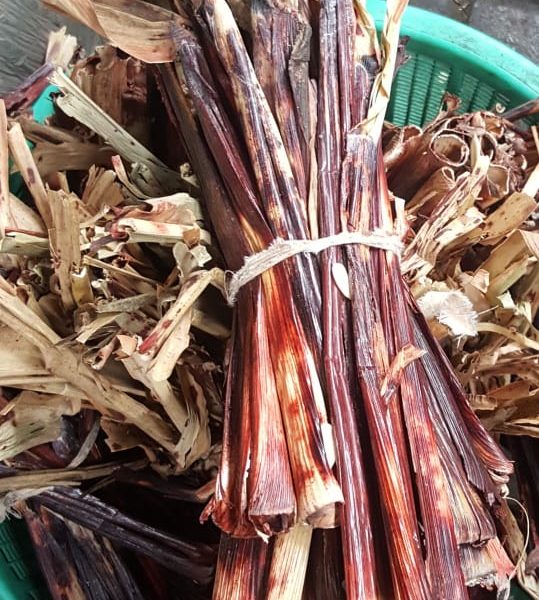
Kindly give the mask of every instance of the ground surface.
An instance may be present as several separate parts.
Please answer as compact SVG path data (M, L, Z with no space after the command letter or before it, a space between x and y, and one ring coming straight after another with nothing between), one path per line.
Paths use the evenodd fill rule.
M48 31L58 28L65 21L52 12L41 9L39 0L0 0L0 95L10 90L41 63L44 53ZM539 63L539 0L410 0L411 4L443 14L467 23L508 44ZM69 31L75 34L86 47L91 47L95 42L96 38L91 32L70 22L68 26Z
M535 62L539 64L539 0L410 0L410 4L442 14L468 24L502 41L530 58Z

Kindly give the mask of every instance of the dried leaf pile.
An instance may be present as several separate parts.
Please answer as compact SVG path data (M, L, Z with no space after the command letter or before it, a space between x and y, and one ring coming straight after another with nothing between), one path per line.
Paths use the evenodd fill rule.
M21 86L16 104L0 105L0 317L2 340L0 448L2 509L23 514L53 598L178 598L323 600L392 598L447 599L506 596L512 577L538 598L536 514L528 509L528 527L506 497L513 466L489 432L537 436L537 236L535 220L539 173L535 135L515 122L523 113L458 115L458 100L449 96L438 118L423 129L383 124L392 80L400 60L399 23L407 1L390 0L381 43L363 2L324 0L321 4L213 1L165 3L45 0L46 4L86 24L112 43L63 72L72 42L58 34L64 63L35 75L58 86L55 118L39 125L23 110L32 102L34 86ZM402 253L364 244L333 245L316 254L299 253L272 266L241 287L230 311L228 273L277 240L315 240L345 233L402 240ZM529 508L538 497L533 442L510 440L507 448L520 465L517 494ZM9 193L10 169L24 180L22 200Z
M155 580L171 569L170 585L188 590L194 598L210 585L214 569L216 536L197 525L196 516L170 534L166 518L119 520L118 480L126 479L128 488L141 489L127 509L154 502L156 515L183 504L205 502L213 485L223 413L221 399L223 342L229 337L229 318L222 294L224 272L211 263L211 236L203 224L197 181L186 164L174 172L137 141L148 138L149 84L145 66L133 58L121 58L113 47L104 47L92 58L77 63L70 79L58 71L59 84L67 86L54 125L38 123L25 115L9 122L2 103L2 277L0 281L2 342L0 456L3 463L0 490L3 517L23 500L44 492L23 510L53 597L147 598L154 593ZM86 481L106 485L115 507L88 496L70 495L65 486L77 486ZM111 542L131 550L148 576L135 582L124 555L118 556ZM28 191L26 202L9 193L9 155L12 171L21 175ZM159 478L148 476L148 465L162 476L190 472L162 495ZM46 492L61 495L61 509L48 509ZM86 590L84 582L96 578L101 582L96 589ZM140 481L129 481L128 472L140 473ZM71 513L66 498L74 499ZM83 126L87 117L94 129ZM74 513L87 519L80 523Z
M457 115L458 99L448 97L446 110L422 131L412 126L400 129L388 127L385 133L385 158L391 190L406 201L407 214L412 231L403 260L403 270L421 307L438 339L444 343L474 408L489 430L507 434L539 436L538 334L537 329L539 269L539 235L537 231L537 193L539 189L538 139L536 130L523 130L510 119L488 112Z

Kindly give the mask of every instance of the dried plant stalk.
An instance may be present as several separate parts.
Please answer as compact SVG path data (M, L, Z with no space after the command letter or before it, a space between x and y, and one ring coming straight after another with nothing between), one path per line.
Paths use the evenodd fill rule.
M300 600L302 597L308 561L312 532L312 528L308 525L298 524L289 531L276 537L273 549L267 584L268 591L265 597L269 600Z
M343 262L343 252L339 249L330 249L321 256L323 296L323 330L326 377L330 410L334 423L336 439L336 454L339 479L343 490L344 504L341 510L343 550L347 596L362 598L376 597L377 592L376 573L369 505L357 416L357 391L350 382L350 369L347 365L346 346L350 341L335 324L347 321L349 314L345 301L334 280L332 267ZM322 3L320 19L321 65L319 89L318 146L318 192L320 207L320 233L325 237L339 232L341 216L338 211L339 171L341 160L341 130L351 126L350 119L365 117L357 106L350 106L352 91L360 97L368 93L368 79L354 81L356 76L351 67L338 63L338 24L347 19L349 24L355 15L342 14L346 7L330 1ZM341 67L341 83L347 97L343 98L342 110L339 112L339 67ZM354 54L354 36L345 38L344 50ZM348 90L345 83L356 88Z
M120 546L135 550L153 558L159 563L180 573L187 575L205 585L210 582L213 571L213 550L209 545L196 544L180 539L137 521L90 495L83 495L76 490L58 488L44 493L34 500L34 504L45 507L56 514L85 527Z
M257 600L263 592L266 559L268 555L268 545L259 539L236 539L222 534L220 545L212 600Z
M40 471L32 471L4 477L0 477L0 494L11 492L15 490L24 490L47 487L56 485L63 486L74 486L85 480L101 478L108 476L123 467L137 469L146 466L147 461L144 459L138 461L128 462L121 462L69 469L52 469Z
M72 600L85 600L86 597L78 580L74 565L65 559L65 555L60 545L50 534L36 513L27 508L23 512L34 546L42 550L37 553L41 569L45 576L49 590L54 600L65 598Z
M76 197L68 195L61 191L56 192L49 189L48 195L51 212L51 228L49 232L51 247L51 252L60 289L63 306L67 310L72 310L76 304L72 288L72 275L77 272L81 265L81 258L79 238L79 219L76 204Z
M15 162L34 200L36 206L43 220L47 227L51 227L51 211L47 194L42 180L37 167L30 150L27 145L19 123L15 123L8 132L9 148Z
M314 370L313 358L309 356L309 345L303 338L300 322L294 317L293 325L289 320L296 311L294 306L287 305L289 296L285 291L289 285L284 278L285 273L281 267L262 276L265 297L266 311L286 328L278 334L275 328L270 328L268 333L272 351L273 368L276 374L277 391L288 442L288 450L295 489L299 518L325 518L324 508L340 500L341 496L327 462L324 439L321 434L326 420L317 374ZM210 27L215 29L216 46L230 64L235 52L245 56L245 49L233 22L228 8L219 2L213 9ZM203 71L204 65L200 61L196 71L186 69L185 73L202 116L202 123L208 135L215 136L218 143L229 145L234 142L234 136L229 134L226 140L219 128L227 121L215 123L207 112L207 101L197 97L196 92L199 88L198 75L202 72L211 86L210 74ZM237 185L237 174L248 182L250 177L241 169L241 163L234 164L234 174L223 164L240 151L234 147L224 153L214 146L216 160L228 177L229 185ZM278 140L279 134L263 98L256 92L253 100L262 107L266 126L274 140ZM190 65L195 57L192 52L195 47L184 38L185 32L178 32L178 46L180 54ZM280 155L287 172L281 188L295 194L293 180L285 153ZM251 213L256 220L259 238L256 242L258 248L263 247L263 240L268 238L267 229L253 209ZM238 194L247 198L242 210L256 201L250 187L240 190L238 185ZM242 86L240 79L236 79L238 97L251 93L248 87ZM250 120L253 115L245 107L242 111L246 129L250 127ZM245 74L254 81L252 67L244 61ZM294 384L285 373L298 373ZM259 186L265 185L261 169L259 173ZM221 525L228 531L230 526L217 516ZM274 194L269 197L273 203L278 199ZM227 512L230 502L221 505ZM233 504L241 507L239 497ZM305 398L301 404L296 400L301 397ZM305 478L306 469L312 474ZM253 147L251 156L257 156ZM221 502L219 492L216 499ZM227 477L226 482L233 481Z

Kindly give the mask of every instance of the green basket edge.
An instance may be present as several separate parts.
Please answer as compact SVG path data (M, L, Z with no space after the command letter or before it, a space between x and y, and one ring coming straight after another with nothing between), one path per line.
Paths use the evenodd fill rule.
M60 92L57 86L50 84L43 91L32 107L33 115L34 119L39 123L43 123L46 119L54 114L55 110L55 106L51 94Z
M24 520L10 518L0 524L0 600L50 600L49 592L38 565L36 556Z
M410 49L421 49L428 46L428 52L422 52L437 58L444 59L459 63L481 73L481 79L488 78L485 82L509 92L521 102L539 97L539 66L501 42L467 25L446 17L409 5L404 14L400 35L411 36ZM381 0L367 0L367 7L374 19L379 30L382 26L386 10L386 2Z

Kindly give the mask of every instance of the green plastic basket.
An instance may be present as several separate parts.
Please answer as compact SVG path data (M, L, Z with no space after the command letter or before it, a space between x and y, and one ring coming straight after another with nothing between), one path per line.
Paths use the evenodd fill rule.
M461 111L491 108L498 103L510 108L539 96L539 68L530 61L499 42L469 27L452 20L411 6L404 15L402 35L411 37L406 49L411 58L400 70L396 78L387 118L398 125L411 124L421 125L435 116L440 108L443 96L446 90L462 98ZM38 569L24 523L12 520L0 525L0 600L48 600L49 596ZM50 115L54 109L50 95L56 88L48 87L34 106L34 117L41 121ZM380 30L384 18L385 2L378 0L370 0L368 6ZM19 191L20 181L15 178L9 182L14 192Z
M411 124L420 125L436 116L441 105L443 95L447 91L457 95L462 99L461 111L466 112L474 110L494 108L496 104L511 108L529 100L539 97L539 67L532 62L500 42L466 25L421 9L411 7L404 13L402 35L411 37L406 49L411 58L399 71L395 81L387 118L397 125ZM369 0L367 5L379 29L383 22L386 3L379 0Z
M11 519L0 526L0 600L49 600L50 598L38 567L36 557L27 532L25 523L20 520Z

